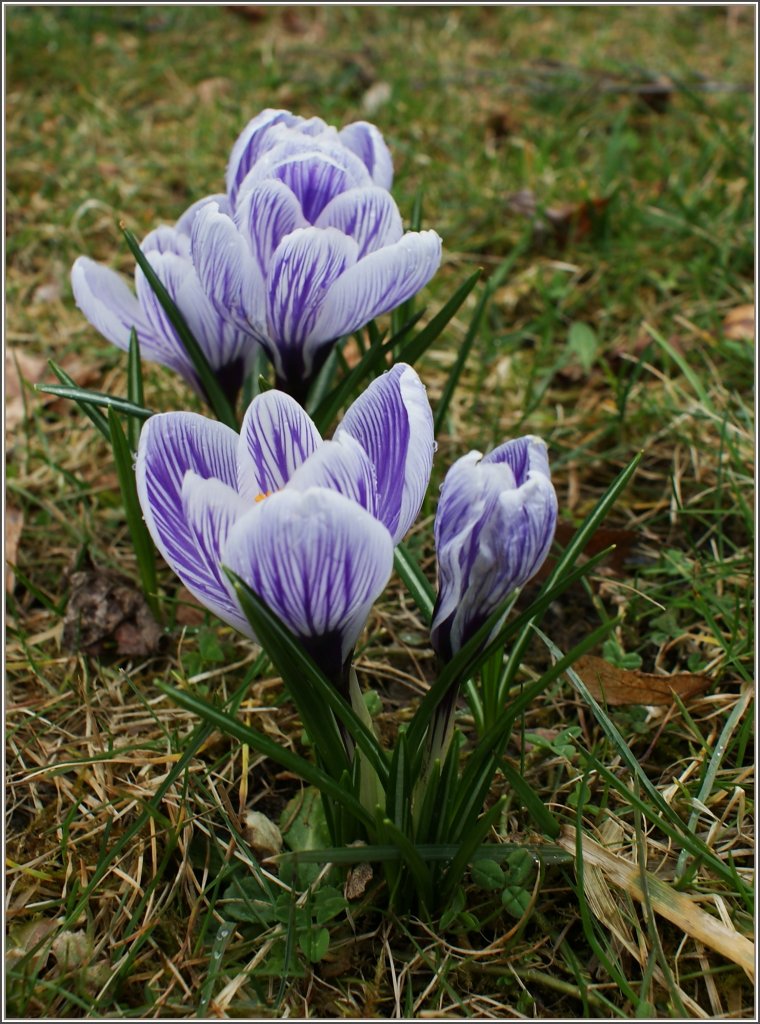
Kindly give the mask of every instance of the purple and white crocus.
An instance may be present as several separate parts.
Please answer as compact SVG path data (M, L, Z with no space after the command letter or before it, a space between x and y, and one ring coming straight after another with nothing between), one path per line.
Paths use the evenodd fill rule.
M323 441L311 419L291 396L272 390L255 397L245 415L240 434L216 421L188 412L157 414L146 421L141 434L136 465L137 489L146 524L161 554L192 594L223 620L248 636L254 636L223 567L235 571L289 628L335 684L347 688L351 655L372 604L390 578L394 547L416 519L429 481L434 448L432 415L424 387L413 368L400 363L377 380L353 403L331 441Z
M449 470L443 482L434 527L439 579L439 588L431 630L432 645L442 661L448 661L466 643L513 590L523 586L541 567L550 549L557 521L557 497L551 481L546 444L536 436L525 436L503 444L484 457L474 451L460 458Z
M399 211L386 186L392 176L379 133L360 122L339 132L306 122L289 129L288 124L263 122L256 131L236 144L228 171L228 199L206 203L195 218L191 240L192 258L201 282L219 313L261 345L275 370L277 387L303 403L311 384L336 341L411 298L430 281L441 261L441 240L435 231L404 232Z
M204 291L191 259L190 240L194 221L205 202L227 203L221 194L193 204L173 226L161 226L147 235L140 246L156 274L181 312L232 406L252 363L257 347L256 341L217 309ZM123 350L128 350L131 330L135 328L143 358L163 365L175 371L204 398L204 391L185 348L140 268L135 269L136 296L121 274L82 255L73 264L71 280L75 301L88 320L110 341Z
M271 149L290 135L318 136L327 134L351 151L364 163L374 184L389 190L393 180L392 157L380 131L369 122L359 121L347 125L338 131L318 117L305 118L283 109L267 108L257 115L248 123L238 137L231 152L226 174L227 192L231 206L235 206L238 192L246 176L254 164Z

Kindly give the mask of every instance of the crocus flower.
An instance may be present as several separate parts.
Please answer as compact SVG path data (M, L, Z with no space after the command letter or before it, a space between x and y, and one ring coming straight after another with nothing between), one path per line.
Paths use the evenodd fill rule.
M456 461L444 478L434 528L438 565L439 589L431 631L432 645L442 660L449 660L470 638L513 590L524 585L539 569L549 552L556 526L557 498L551 479L545 442L538 437L527 436L506 442L485 457L474 450Z
M367 169L374 184L389 190L393 179L393 171L391 154L380 132L374 125L363 121L353 122L339 131L330 127L320 118L304 118L284 110L270 108L263 111L251 120L238 137L231 152L226 175L227 192L231 205L235 205L239 189L252 166L266 153L290 134L296 133L306 136L328 135L359 157Z
M234 202L206 202L195 219L191 239L192 257L202 285L220 313L260 343L275 369L277 386L302 402L335 341L414 296L432 277L441 260L441 240L435 231L404 232L399 212L387 189L377 184L366 164L345 142L370 138L359 126L347 126L345 139L337 132L278 131L276 125L270 128L272 146L256 152L249 170L237 184L249 157L231 163L229 180Z
M180 412L155 415L146 422L141 433L136 466L137 489L146 524L163 557L194 596L222 619L249 636L253 635L224 570L225 565L239 574L301 640L331 679L343 683L348 678L343 671L372 603L386 583L391 570L393 548L417 517L429 479L434 449L432 415L422 383L412 368L400 363L375 381L351 406L331 441L323 441L311 419L291 396L272 390L257 396L246 411L240 435L227 426L194 413Z
M250 366L257 347L251 334L222 315L204 292L190 255L190 237L194 220L205 203L213 200L216 208L226 206L226 197L219 195L194 203L173 226L161 226L145 237L141 247L156 274L181 312L232 406ZM71 280L76 303L90 322L111 342L124 350L128 349L131 330L136 329L142 357L173 369L204 398L204 393L189 356L140 268L135 271L136 296L122 275L86 257L79 257L72 267Z

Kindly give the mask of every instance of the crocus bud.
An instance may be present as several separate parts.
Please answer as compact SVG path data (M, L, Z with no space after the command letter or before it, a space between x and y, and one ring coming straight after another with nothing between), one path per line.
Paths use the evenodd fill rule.
M471 637L513 590L524 585L538 570L548 554L557 522L557 497L551 481L545 441L532 435L506 442L485 457L473 450L453 464L444 480L435 521L435 538L438 564L439 588L431 630L432 645L442 660L449 660Z

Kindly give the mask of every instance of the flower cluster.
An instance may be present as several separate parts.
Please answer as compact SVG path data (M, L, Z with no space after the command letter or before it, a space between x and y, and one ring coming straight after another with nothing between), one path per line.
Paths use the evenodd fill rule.
M393 178L391 156L377 128L365 122L351 123L339 131L317 118L305 119L280 110L265 110L248 124L233 147L226 172L227 193L209 196L193 204L174 225L150 232L140 248L186 321L229 400L234 401L260 344L274 368L278 387L302 402L335 341L413 297L432 278L441 261L441 240L434 231L404 232L400 214L389 190ZM138 267L135 276L136 296L118 273L81 256L72 269L72 286L76 302L90 322L109 340L125 350L134 327L145 357L174 369L202 395L203 389L181 341Z
M338 131L317 118L305 119L280 110L266 110L248 124L230 152L225 192L195 202L172 227L159 227L144 239L133 293L121 275L82 256L73 264L72 284L76 301L90 321L113 343L127 350L134 330L143 356L172 368L214 405L218 394L201 359L188 353L174 326L178 309L232 409L257 352L263 351L275 370L276 388L261 390L246 409L239 432L231 410L224 423L186 410L149 415L139 434L133 479L125 440L119 471L129 479L132 530L151 559L146 529L166 561L190 592L215 615L250 638L259 637L280 670L317 750L317 764L341 810L331 816L333 840L343 843L363 835L374 842L400 841L404 857L411 842L464 841L480 812L476 800L459 796L448 809L436 803L436 782L449 755L457 690L475 671L470 653L508 600L535 575L550 552L558 510L545 443L532 435L509 440L485 456L473 451L456 461L443 480L434 523L438 584L429 637L442 672L389 759L375 736L351 661L373 604L386 587L395 563L408 581L408 555L394 553L420 513L430 480L435 450L434 421L424 385L413 367L399 361L360 392L329 439L324 439L304 406L334 342L410 299L430 280L441 262L441 240L434 231L406 232L390 190L394 174L389 151L376 127L359 121ZM423 612L431 609L420 567L411 589ZM497 759L489 748L481 765L480 794ZM481 704L480 725L498 708L498 691ZM419 900L433 902L432 873ZM153 293L156 277L171 300Z

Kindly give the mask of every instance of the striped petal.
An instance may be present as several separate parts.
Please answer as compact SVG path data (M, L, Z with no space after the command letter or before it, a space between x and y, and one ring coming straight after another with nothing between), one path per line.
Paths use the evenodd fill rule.
M308 227L308 223L304 217L298 199L282 181L268 180L255 185L242 196L235 215L235 222L242 235L247 241L251 252L262 275L265 275L275 251L284 237L298 228Z
M330 288L314 324L313 333L314 337L340 337L357 329L378 315L388 312L416 294L435 274L441 259L441 240L435 231L407 232L398 242L373 252L353 265Z
M194 218L191 236L192 260L202 289L218 312L258 338L265 330L264 301L264 280L258 264L252 255L245 240L230 217L221 211L216 203L211 202L204 205Z
M336 439L348 434L361 445L375 468L378 496L376 514L390 532L396 544L402 539L418 515L429 482L435 448L432 414L424 386L415 371L407 364L397 364L392 369L376 379L350 407L335 434Z
M255 397L245 414L237 444L237 486L240 494L249 504L258 497L281 489L288 483L295 472L317 449L323 442L317 429L307 414L295 400L282 392L270 390Z
M189 591L206 607L224 621L249 637L256 639L249 623L239 607L230 582L222 567L221 554L229 533L236 521L249 510L249 505L240 498L235 490L218 480L204 479L190 470L184 477L181 496L192 559L186 556L172 567Z
M351 189L335 197L323 210L316 222L317 227L334 227L353 238L359 246L359 260L371 252L400 240L403 235L403 228L400 214L394 200L388 192L378 186L358 189Z
M88 320L103 336L123 350L128 350L131 328L136 328L146 359L155 359L154 332L143 312L137 299L122 276L109 268L86 257L78 257L72 268L71 283L76 304Z
M330 679L338 683L372 606L390 577L394 549L389 534L379 522L345 496L319 488L302 491L287 489L259 503L233 526L222 555L224 563L237 573L302 642Z
M146 422L141 433L135 469L138 495L146 524L157 547L168 564L197 598L227 621L240 626L232 620L239 615L225 582L220 578L218 560L220 547L233 518L249 507L240 502L236 490L236 457L237 434L225 425L193 413L178 412L155 415ZM212 508L205 512L200 508L192 490L183 494L183 486L189 473L207 486ZM199 531L207 520L206 541L199 543ZM227 505L228 513L220 514L223 503Z
M242 199L242 194L259 182L269 179L278 180L287 186L297 198L304 216L309 223L313 224L327 204L337 195L352 188L372 185L372 181L362 161L340 143L336 133L328 131L319 136L311 138L299 133L290 133L287 139L279 143L254 164L242 184L238 194L238 201Z
M346 433L332 441L323 442L309 458L295 471L288 484L289 488L303 491L312 487L322 487L340 493L356 502L377 518L377 489L375 469L361 445Z
M345 126L339 133L340 140L360 158L367 168L375 184L385 189L390 189L393 181L393 169L391 153L382 135L375 126L368 122L360 121Z
M230 200L234 204L241 184L251 168L279 137L271 130L278 126L291 127L300 125L304 119L285 110L267 108L249 122L238 137L232 149L226 173L226 185Z
M549 552L556 524L557 500L549 475L545 443L540 438L526 437L502 446L483 460L477 452L470 452L452 466L443 483L435 523L435 535L439 574L439 591L431 632L433 646L442 658L448 658L462 646L513 590L524 585L538 570Z
M314 329L325 294L329 294L331 286L355 263L357 251L356 242L334 229L307 228L294 231L283 239L272 259L266 282L268 317L268 353L280 377L286 380L308 379L313 368L315 351L321 344L336 339L338 335L318 333Z

